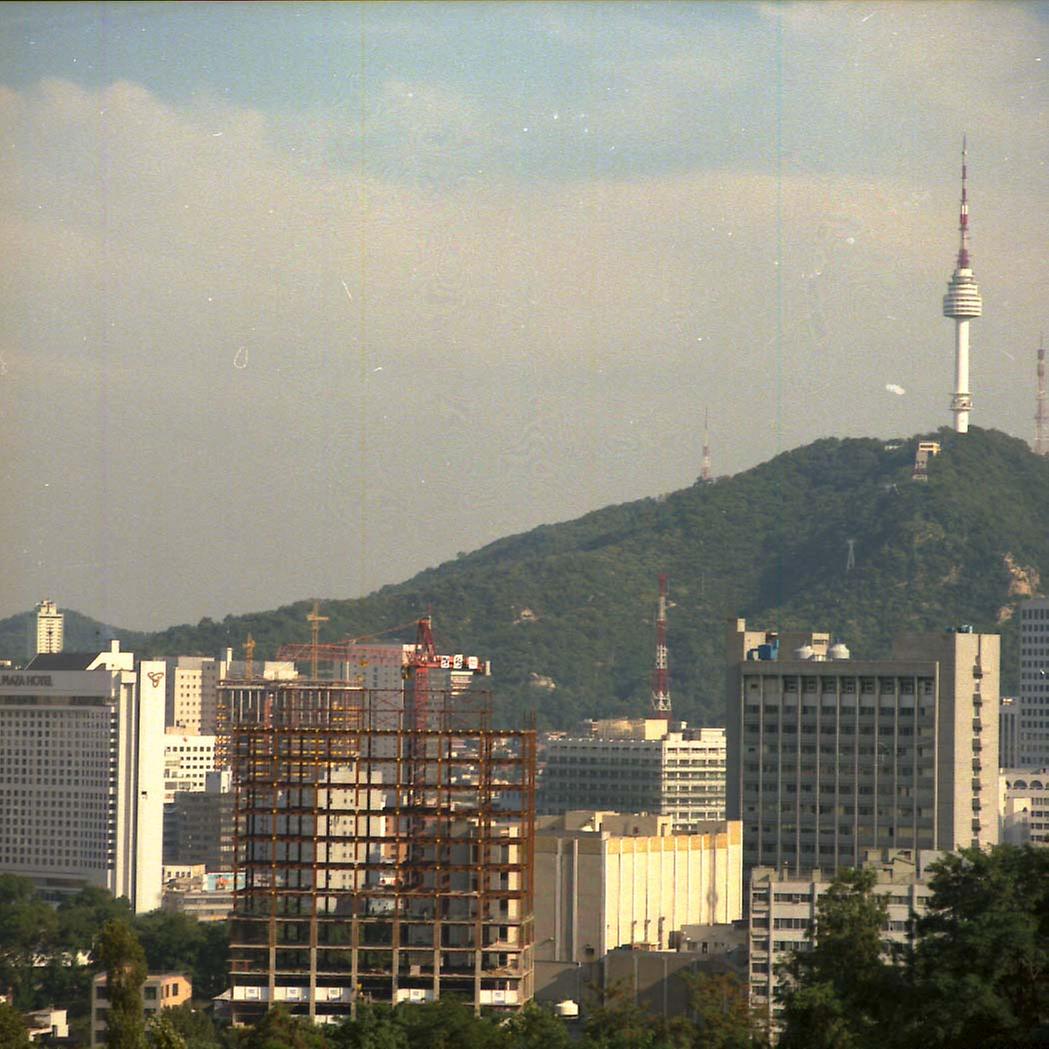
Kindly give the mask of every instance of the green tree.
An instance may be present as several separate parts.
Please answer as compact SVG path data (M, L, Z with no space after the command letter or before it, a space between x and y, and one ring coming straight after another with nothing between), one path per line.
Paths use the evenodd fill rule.
M887 900L873 891L877 875L871 869L845 870L838 875L818 903L816 926L809 934L810 949L793 955L781 968L782 981L777 995L784 1008L784 1029L778 1045L783 1049L848 1049L892 1045L896 1026L891 1013L898 1007L904 984L901 973L886 955L882 939L887 920Z
M690 1004L695 1032L693 1045L698 1049L756 1049L767 1044L760 1022L750 1006L747 986L731 972L687 974L686 979L689 987Z
M97 960L106 973L106 995L108 1002L106 1042L108 1049L146 1049L142 988L147 974L145 954L131 927L121 919L110 919L103 927L99 935L95 954Z
M186 1002L181 1005L165 1011L165 1017L182 1037L187 1049L215 1049L221 1044L220 1037L210 1014L207 1010L195 1007L192 1002Z
M530 1001L525 1007L511 1017L506 1023L505 1029L509 1040L509 1049L567 1049L572 1043L566 1024L550 1010Z
M230 1040L231 1045L239 1049L329 1049L329 1044L322 1029L303 1017L291 1015L284 1007L279 1006L270 1009L254 1026L242 1032L238 1032Z
M0 875L0 983L12 993L15 1007L22 1009L32 1008L37 1004L34 995L36 984L35 960L53 950L56 926L54 910L39 898L31 880L16 875Z
M0 1001L0 1049L30 1049L31 1044L24 1018L21 1013L5 1002Z
M581 1046L585 1049L680 1049L684 1049L691 1044L692 1027L686 1021L667 1023L662 1017L654 1015L636 1002L632 994L624 986L617 984L597 991L597 1004L588 1009Z
M476 1016L472 1007L455 997L443 996L437 1002L422 1004L402 1003L394 1011L398 1021L406 1033L409 1049L504 1049L506 1042L505 1031L489 1018Z
M146 1025L146 1039L150 1049L187 1049L186 1041L170 1020L166 1014L157 1014L150 1018Z
M115 898L105 889L94 886L88 886L61 902L57 908L56 917L58 925L57 942L62 949L72 953L90 951L105 923L113 918L128 922L132 921L132 910L126 897Z
M922 1021L916 1028L914 1044L921 1047L971 1045L1049 1044L1049 848L1000 846L988 851L968 849L940 860L933 868L932 893L926 913L918 919L914 969Z
M347 1018L330 1032L329 1038L335 1049L409 1049L408 1034L394 1009L388 1005L363 1003L358 1006L356 1018Z

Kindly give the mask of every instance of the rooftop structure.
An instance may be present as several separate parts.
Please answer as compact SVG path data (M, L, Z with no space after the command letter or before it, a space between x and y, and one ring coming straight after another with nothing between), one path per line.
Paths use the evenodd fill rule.
M955 381L950 410L954 413L954 429L961 434L967 432L973 401L969 386L969 320L982 316L982 300L973 275L970 253L967 187L967 152L963 137L960 217L960 244L954 272L948 284L948 289L943 299L943 315L955 321Z

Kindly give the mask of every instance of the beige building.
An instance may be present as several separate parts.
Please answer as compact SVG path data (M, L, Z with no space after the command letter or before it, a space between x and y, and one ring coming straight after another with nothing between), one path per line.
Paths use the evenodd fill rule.
M181 974L164 973L148 975L143 986L143 1004L146 1021L158 1012L184 1004L192 1000L192 985L190 980ZM110 1005L106 993L106 973L100 973L92 980L91 1001L91 1049L106 1042L106 1019Z
M37 605L35 654L62 652L64 640L64 617L51 599L45 599Z
M974 634L970 628L898 638L889 660L853 660L844 644L831 644L828 633L748 631L744 620L732 620L728 633L728 815L744 822L744 868L766 866L797 871L817 867L828 872L859 864L868 849L952 850L972 845L987 846L998 842L998 744L999 636Z
M1002 842L1015 845L1049 845L1049 768L1001 769L1000 778L1000 829Z
M774 1027L782 1011L774 1001L779 980L777 968L792 953L809 949L809 932L816 920L819 897L831 886L832 874L819 870L810 870L791 875L760 866L751 872L749 891L750 996L752 1006ZM888 920L884 932L884 943L907 943L910 916L924 913L931 893L927 878L927 866L943 856L940 851L872 850L863 857L862 866L876 868L877 880L874 892L887 898Z
M587 733L548 740L539 801L540 812L553 814L584 810L646 813L671 817L676 834L694 832L710 821L725 819L725 734L722 728L678 729L668 731L665 719L603 719L588 723Z
M617 947L633 947L646 950L666 950L676 945L684 926L727 923L742 917L742 835L739 823L710 823L702 833L675 834L672 817L627 815L592 811L542 817L538 819L535 849L535 949L537 993L567 968L598 960Z

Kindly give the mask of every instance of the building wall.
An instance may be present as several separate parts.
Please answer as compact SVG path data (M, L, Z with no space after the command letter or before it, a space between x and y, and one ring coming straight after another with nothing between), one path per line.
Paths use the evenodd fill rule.
M1019 730L1020 724L1018 700L1014 697L1000 697L999 718L999 755L998 762L1001 769L1013 768L1019 766Z
M168 728L163 741L164 755L165 801L173 801L174 792L203 792L206 787L207 774L215 770L215 755L216 737L212 735L184 735Z
M1020 661L1019 728L1018 752L1015 765L1025 767L1049 767L1049 598L1035 598L1020 606Z
M578 813L569 813L566 821L572 829L555 828L545 821L536 836L536 961L589 962L618 947L643 944L655 949L668 949L675 934L686 925L730 922L742 916L742 831L738 822L722 823L708 833L684 835L670 833L666 822L660 829L644 825L640 834L629 833L629 823L605 830L603 813L593 813L589 829L576 829Z
M37 607L35 653L58 653L63 650L64 636L64 616L57 608L53 601L45 599Z
M577 809L672 815L676 832L697 832L706 821L725 819L725 730L717 728L667 732L666 722L658 718L595 722L593 735L549 739L539 801L540 812L561 813Z
M1049 767L1039 769L1031 768L1002 769L1000 775L1000 826L1001 840L1005 843L1015 845L1049 845Z
M192 982L181 974L164 973L147 975L143 988L143 1011L146 1019L165 1009L174 1008L192 1000ZM100 973L93 978L91 992L91 1048L105 1044L107 1026L106 1019L109 1007L106 991L106 973Z

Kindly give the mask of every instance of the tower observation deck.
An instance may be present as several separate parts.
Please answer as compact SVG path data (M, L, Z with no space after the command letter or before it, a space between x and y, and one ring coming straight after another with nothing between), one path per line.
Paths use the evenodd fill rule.
M955 269L949 281L943 300L943 315L955 321L955 381L951 407L955 418L954 427L957 432L964 433L968 430L969 414L972 408L972 397L969 387L969 321L982 315L982 299L972 271L969 242L967 187L967 151L963 137L962 158L962 182L960 212L960 244Z

